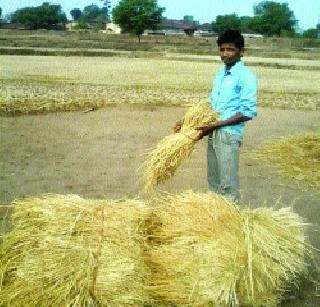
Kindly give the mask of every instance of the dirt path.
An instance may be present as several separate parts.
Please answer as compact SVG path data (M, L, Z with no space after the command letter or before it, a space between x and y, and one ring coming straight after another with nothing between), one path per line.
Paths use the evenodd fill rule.
M8 203L15 198L27 195L39 195L45 193L78 194L88 198L114 198L137 195L140 190L138 169L144 159L144 154L160 139L171 132L171 125L184 114L185 108L178 108L131 106L117 106L87 113L82 112L62 113L43 115L0 118L0 203ZM284 205L293 204L295 210L314 224L315 229L320 230L320 196L312 190L277 175L275 170L261 162L250 158L247 153L264 142L280 136L313 131L319 131L320 119L320 112L272 110L264 108L259 110L259 117L248 124L247 131L242 150L241 166L241 184L244 202L254 207L264 205L273 206L280 197ZM172 180L160 188L173 192L191 189L198 191L205 191L207 187L206 180L206 141L198 144L194 153ZM286 306L320 306L320 301L313 302L316 298L304 305L306 298L303 294L299 305L296 300ZM316 247L320 248L319 234L313 231L310 235L311 241ZM308 297L316 290L307 289Z

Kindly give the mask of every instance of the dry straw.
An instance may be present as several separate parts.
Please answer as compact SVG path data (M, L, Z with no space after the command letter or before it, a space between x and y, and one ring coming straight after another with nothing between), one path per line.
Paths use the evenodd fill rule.
M260 208L253 210L243 210L242 214L243 218L246 250L246 261L244 269L242 273L239 277L238 287L239 299L242 305L265 306L276 305L286 292L286 290L299 286L299 280L302 276L307 274L307 260L312 259L311 246L306 242L305 231L308 225L290 208L283 208L277 211L270 208Z
M154 267L153 274L153 283L148 289L155 300L164 301L169 304L173 302L178 305L207 306L211 304L215 306L230 306L239 304L258 305L273 305L280 299L284 290L297 283L299 276L305 272L305 257L307 250L304 235L304 229L305 225L301 219L289 209L284 209L277 211L269 209L245 210L241 212L232 204L222 197L214 194L196 194L190 192L180 195L163 197L149 219L149 248L147 261L151 262L150 266Z
M145 190L150 190L160 183L164 182L174 175L177 169L184 160L190 156L201 133L201 131L195 128L212 123L216 121L218 116L216 112L213 111L207 102L202 102L196 104L189 108L184 118L182 127L179 133L175 133L167 136L158 143L155 149L150 152L143 166L143 177Z
M178 195L159 195L151 200L152 207L148 207L140 200L86 200L74 195L64 196L52 195L15 201L13 217L14 228L5 239L1 247L0 262L1 281L0 306L129 306L166 306L170 305L185 306L221 306L244 305L255 306L276 304L287 288L298 284L299 277L307 271L305 261L310 249L304 240L305 223L289 209L274 210L265 208L241 210L222 196L214 194L199 194L188 192Z
M14 229L4 241L1 250L1 281L0 306L137 306L142 306L147 296L144 291L143 282L146 277L145 267L141 261L142 239L140 232L140 226L144 208L144 204L137 200L116 201L106 200L85 200L77 196L61 196L53 195L40 198L30 198L14 202L15 210L13 215Z
M288 137L279 139L272 142L263 147L259 152L254 153L254 157L260 158L275 164L275 165L279 167L280 172L284 175L307 184L313 187L320 188L320 133L317 134L313 133L308 134Z
M235 273L242 268L237 265L242 262L239 258L243 257L242 246L238 241L242 237L241 216L239 210L223 198L204 194L196 194L190 192L180 195L168 195L157 201L158 205L150 217L148 232L150 237L149 259L152 262L150 266L154 267L153 278L154 284L149 287L150 294L160 301L165 301L169 304L173 302L179 305L186 305L195 306L204 304L206 306L211 301L216 302L218 306L224 306L233 300L238 274ZM239 252L235 249L239 247Z

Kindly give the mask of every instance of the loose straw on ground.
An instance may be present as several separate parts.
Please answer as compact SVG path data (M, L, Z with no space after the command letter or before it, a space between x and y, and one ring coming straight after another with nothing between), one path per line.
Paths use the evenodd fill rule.
M317 134L313 133L308 134L286 137L270 142L258 151L252 154L253 157L259 158L275 164L279 169L280 173L301 182L303 182L313 187L320 188L320 133Z
M283 292L294 284L298 284L299 279L306 271L305 257L308 252L308 246L305 242L304 231L306 226L299 216L294 213L289 209L284 209L277 211L270 209L245 210L241 211L223 197L213 194L197 194L190 192L180 195L171 195L163 197L153 211L149 221L149 257L146 261L150 261L153 268L153 284L149 286L150 295L156 299L181 306L189 305L194 306L233 306L239 304L254 306L266 305L271 306L281 299Z
M207 125L216 121L218 117L217 113L213 111L207 102L202 102L192 106L185 115L182 127L179 133L175 133L167 136L158 143L155 149L150 152L143 166L143 174L144 186L146 191L150 190L160 183L164 182L174 175L177 169L184 160L190 156L201 133L201 131L195 129L198 127Z
M139 229L145 206L141 201L135 200L114 201L110 200L86 200L74 195L64 196L52 195L39 198L30 198L16 201L13 216L14 229L5 239L1 249L1 277L0 306L142 306L147 298L143 285L146 274L145 268L141 260L142 244L142 236Z

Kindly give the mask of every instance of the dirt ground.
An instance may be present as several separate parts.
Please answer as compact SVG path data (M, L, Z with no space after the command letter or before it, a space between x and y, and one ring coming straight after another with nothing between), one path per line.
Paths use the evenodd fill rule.
M0 117L0 203L8 204L15 198L28 195L36 196L45 193L78 194L86 198L118 198L126 196L136 196L140 194L141 186L139 168L144 159L144 154L163 137L171 132L171 127L176 120L183 116L185 109L178 107L148 107L132 105L128 106L112 106L92 112L76 112L14 117ZM286 111L263 108L259 110L259 116L247 125L246 135L243 143L240 169L243 203L252 207L265 206L293 206L295 211L307 219L313 226L309 234L311 242L315 247L320 248L320 195L317 191L278 175L276 169L250 157L249 153L263 143L276 137L319 130L320 113L309 111ZM171 192L177 192L189 189L203 191L207 190L206 175L206 140L197 144L195 151L173 179L160 188ZM306 283L305 287L283 305L287 306L320 306L320 289ZM10 215L10 210L2 207L1 216ZM4 217L3 227L7 228Z

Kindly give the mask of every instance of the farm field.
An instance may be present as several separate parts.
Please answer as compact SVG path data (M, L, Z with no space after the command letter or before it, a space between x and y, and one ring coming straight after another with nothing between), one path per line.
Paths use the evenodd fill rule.
M134 104L172 106L184 106L207 98L214 73L221 65L216 58L209 58L205 56L195 56L188 58L181 56L174 59L166 58L86 57L67 57L51 56L47 57L35 56L0 56L0 63L2 70L2 75L0 81L0 113L6 115L43 113L58 111L79 110L93 107L98 108L113 104ZM320 79L320 66L316 61L296 60L288 60L284 69L275 69L271 64L283 65L283 59L268 59L249 57L246 61L252 64L252 70L256 73L259 80L259 106L269 106L284 109L320 110L320 88L314 85Z
M207 99L213 76L220 65L217 57L211 56L169 54L161 57L132 58L123 56L106 57L16 56L0 56L1 77L0 90L0 203L7 204L17 197L47 193L78 194L87 198L117 198L138 195L142 196L139 169L148 151L163 137L170 133L173 123L182 117L188 105L198 101ZM277 137L320 131L320 89L318 85L320 78L320 65L316 60L250 57L244 59L259 78L259 116L247 125L247 132L242 148L240 171L243 206L293 206L294 210L314 225L309 234L312 244L320 249L319 229L320 225L320 196L317 190L304 184L279 175L276 168L252 157L250 153ZM179 192L188 189L206 192L206 139L196 145L196 150L173 179L160 188L166 191ZM306 282L302 290L291 295L283 306L320 306L319 288ZM11 208L2 208L3 232L10 226L6 222Z

